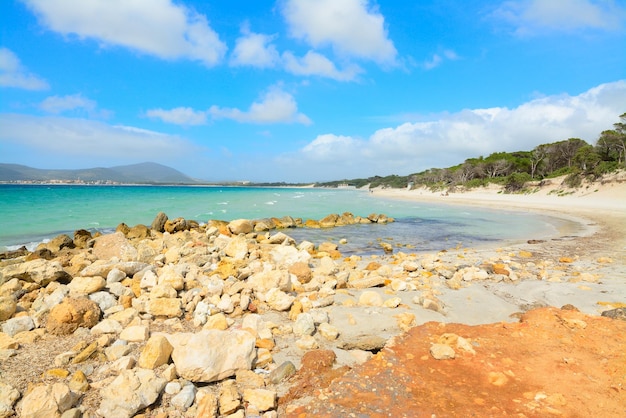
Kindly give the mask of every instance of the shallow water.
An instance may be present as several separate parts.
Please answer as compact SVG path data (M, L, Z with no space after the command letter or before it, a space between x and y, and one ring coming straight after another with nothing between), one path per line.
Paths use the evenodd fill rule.
M75 229L110 232L122 221L130 226L140 223L149 225L159 211L163 211L171 218L180 217L205 222L211 219L230 220L242 218L255 219L286 216L307 219L319 219L331 213L351 212L356 216L366 216L371 213L383 213L397 219L396 223L385 225L358 225L324 230L292 229L285 232L299 241L306 239L312 241L348 239L348 245L341 248L344 253L360 253L374 251L379 248L378 238L391 243L409 244L415 251L428 251L454 247L458 245L473 246L505 240L528 239L557 233L558 222L554 218L523 212L513 212L376 198L365 191L345 189L160 186L0 185L0 248L13 248L26 244L32 248L37 243L62 233L72 234Z

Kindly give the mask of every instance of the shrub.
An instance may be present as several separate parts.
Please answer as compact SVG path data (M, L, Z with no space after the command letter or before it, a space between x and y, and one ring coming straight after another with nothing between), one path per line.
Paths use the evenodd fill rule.
M531 176L527 173L517 172L509 175L506 182L505 189L508 193L512 193L521 191L524 187L526 182L531 181Z

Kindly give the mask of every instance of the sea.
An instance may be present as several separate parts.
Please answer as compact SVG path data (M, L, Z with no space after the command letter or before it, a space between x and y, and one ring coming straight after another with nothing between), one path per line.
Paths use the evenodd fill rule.
M293 228L283 231L299 242L306 240L318 244L325 241L338 242L344 239L348 242L341 245L341 253L363 255L382 253L380 242L385 241L407 252L429 252L461 247L473 247L555 236L565 221L552 217L529 212L439 204L382 198L366 190L321 188L192 186L96 185L27 185L5 184L0 186L0 251L16 249L23 245L32 250L39 244L61 234L73 235L73 231L80 229L104 233L113 232L121 222L131 226L138 224L150 225L159 212L165 212L170 219L180 217L204 223L210 220L256 219L287 216L305 219L320 219L330 214L347 212L364 217L375 212L395 218L396 222L387 224L356 225L327 229Z

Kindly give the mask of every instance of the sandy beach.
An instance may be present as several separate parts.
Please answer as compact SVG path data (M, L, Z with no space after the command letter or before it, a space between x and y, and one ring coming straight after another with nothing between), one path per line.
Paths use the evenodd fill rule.
M52 408L58 414L71 408L75 417L132 416L142 410L145 417L236 416L346 416L386 397L372 396L372 387L388 383L372 378L359 395L345 391L346 384L365 381L363 376L394 376L393 382L402 385L407 366L394 366L395 362L417 359L424 370L415 371L406 382L426 382L428 393L436 397L424 404L425 411L450 394L431 390L430 382L445 389L448 385L424 378L435 370L445 371L442 382L456 379L456 389L465 403L436 407L433 412L477 410L484 417L483 405L498 407L501 415L530 410L543 414L558 411L567 416L582 407L600 402L577 398L578 388L567 383L581 374L574 368L565 369L554 361L530 364L523 346L539 347L532 360L541 360L542 349L549 346L554 358L590 365L606 360L610 366L585 370L600 384L587 394L608 403L603 416L614 416L626 398L619 354L623 352L623 321L600 317L603 312L626 306L626 183L618 179L570 193L555 184L528 195L504 195L495 188L443 195L425 190L374 190L372 198L407 199L458 205L476 205L516 212L534 211L566 220L555 234L479 247L458 247L421 254L398 242L384 255L344 256L341 242L294 242L287 228L268 227L267 220L211 221L205 225L159 214L150 226L120 224L116 233L93 237L86 231L58 237L32 253L0 261L1 373L12 396L1 402L9 415L40 410L54 389L68 394L67 405ZM462 335L465 348L455 347L461 368L428 351L432 344L452 348ZM344 415L315 409L353 402ZM484 393L472 399L476 378L487 381ZM507 385L505 391L489 392L510 379L523 381L529 386ZM391 391L388 399L413 389L402 386ZM558 374L561 391L553 395L551 383ZM528 334L526 319L535 321L535 335ZM576 356L563 344L576 339ZM365 220L378 223L384 216L370 215ZM411 333L420 342L401 342ZM401 354L397 358L381 361L392 352ZM155 382L135 388L133 381ZM318 401L333 396L331 404ZM325 364L328 370L310 369ZM207 362L198 368L196 358ZM381 410L400 405L392 402Z

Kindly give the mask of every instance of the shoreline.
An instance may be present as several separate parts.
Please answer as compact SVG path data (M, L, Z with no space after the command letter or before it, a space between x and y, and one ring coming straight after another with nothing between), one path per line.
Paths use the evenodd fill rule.
M503 194L497 187L484 188L458 193L450 193L446 195L423 188L410 190L404 189L375 189L371 196L375 198L382 198L457 206L480 207L499 210L526 211L578 223L583 229L576 234L581 238L609 234L612 238L612 245L606 249L610 251L621 252L626 251L626 183L599 185L596 191L587 193L579 191L575 194L564 196L554 194L555 187L550 187L531 194Z
M71 405L81 414L115 415L112 408L126 408L123 416L131 417L148 405L151 417L176 409L178 416L198 414L210 405L232 405L241 415L262 396L269 396L270 416L289 416L306 397L289 398L301 385L290 374L306 372L310 356L329 354L341 373L376 363L393 349L393 341L409 332L435 329L419 339L428 346L458 324L475 327L488 324L505 332L504 344L517 349L525 344L547 347L544 337L528 340L529 327L522 318L544 307L554 307L581 311L569 314L547 312L553 323L566 315L575 315L571 321L562 320L556 325L592 330L605 329L609 318L598 318L606 311L625 306L624 213L607 209L621 205L620 198L604 202L594 195L595 210L576 209L568 198L548 211L526 196L515 199L495 193L500 209L521 211L505 201L526 200L524 208L564 219L579 219L586 229L536 241L463 247L419 253L394 246L392 253L362 257L342 255L341 243L296 241L286 231L257 231L253 222L245 219L201 225L188 224L183 218L156 217L151 224L96 237L81 236L48 244L41 252L0 262L0 293L5 300L0 372L16 394L8 407L17 414L35 407L28 386L35 384L40 394L54 387L71 389L80 377L80 396ZM492 200L467 192L463 198L430 196L440 204L473 204L494 209ZM142 388L130 388L127 382L146 378L158 383L148 404L137 407L128 399L143 396ZM485 327L480 329L474 351L493 363ZM371 196L420 200L419 191L376 191ZM438 362L438 358L411 345L413 363ZM523 345L512 339L511 326L524 333ZM507 357L502 370L508 370L523 353ZM231 353L244 360L236 365L226 364ZM552 333L549 341L560 341L562 334ZM199 369L195 362L200 358L207 361ZM604 326L586 326L593 321ZM436 368L446 364L431 363Z

